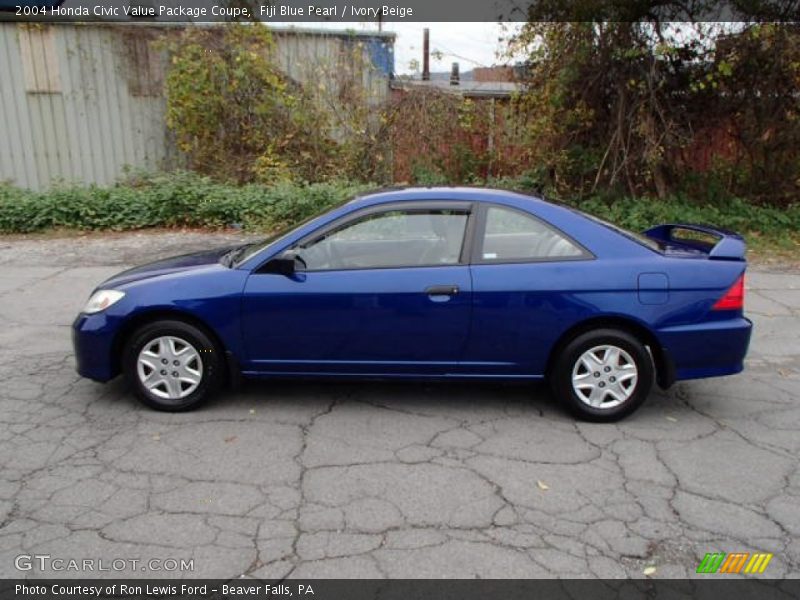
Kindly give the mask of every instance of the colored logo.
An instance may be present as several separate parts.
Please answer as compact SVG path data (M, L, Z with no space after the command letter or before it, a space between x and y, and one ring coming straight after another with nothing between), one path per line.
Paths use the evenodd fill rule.
M720 573L737 574L741 573L748 574L764 573L774 554L769 553L729 553L719 552L717 553L707 553L697 568L696 572L706 574Z

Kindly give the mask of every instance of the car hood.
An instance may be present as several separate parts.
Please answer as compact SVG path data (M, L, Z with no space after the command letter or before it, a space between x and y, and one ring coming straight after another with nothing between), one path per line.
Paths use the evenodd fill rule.
M235 245L216 249L181 255L163 259L126 270L111 277L101 284L98 288L111 288L172 273L195 270L213 264L218 264L221 257L239 245Z

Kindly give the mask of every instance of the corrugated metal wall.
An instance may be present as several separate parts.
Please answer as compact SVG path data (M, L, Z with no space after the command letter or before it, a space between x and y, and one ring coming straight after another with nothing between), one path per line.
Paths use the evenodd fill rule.
M152 171L177 167L181 163L165 125L165 101L161 92L162 57L147 44L148 36L154 37L157 29L140 26L115 26L88 24L30 25L0 21L0 181L7 180L20 187L43 190L57 181L110 184L119 179L127 167ZM359 80L371 101L380 102L386 99L393 61L391 36L356 36L299 30L275 32L276 49L281 67L297 81L339 91L343 82ZM381 56L382 64L376 64L374 56Z
M21 187L41 189L58 180L105 184L114 182L127 166L152 170L169 166L170 157L174 158L164 122L165 101L161 95L133 96L130 92L120 30L108 27L72 25L47 26L0 23L0 180L8 180Z
M329 100L338 96L346 85L357 82L365 93L366 99L373 104L385 101L389 93L389 82L394 70L393 34L362 33L325 30L309 30L292 28L286 30L274 29L273 33L276 49L276 60L279 68L296 81L316 87L322 82Z

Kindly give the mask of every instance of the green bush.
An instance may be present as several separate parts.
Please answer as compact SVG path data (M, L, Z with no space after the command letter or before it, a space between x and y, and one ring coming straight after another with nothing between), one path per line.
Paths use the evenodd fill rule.
M715 204L698 204L685 199L672 197L664 200L648 198L622 198L611 200L592 198L581 202L576 206L584 211L606 219L633 231L639 231L660 223L674 222L707 224L745 234L772 235L782 235L800 232L800 205L795 204L784 209L755 205L738 198Z
M307 184L281 183L270 186L253 184L241 186L222 184L189 172L135 176L113 187L81 186L58 186L46 192L34 192L0 184L0 233L23 233L54 229L95 230L127 230L154 227L192 227L214 229L236 226L251 230L270 230L300 221L324 209L368 190L368 185L349 182ZM738 198L712 204L699 204L677 196L669 199L594 197L573 204L578 208L637 232L660 223L671 222L707 223L764 239L792 236L800 232L800 204L783 209L755 205ZM488 186L529 190L538 186L536 176L488 181Z
M101 230L126 230L153 227L192 227L216 229L231 226L265 230L298 221L366 190L369 186L349 182L310 184L295 184L287 183L270 186L255 185L237 186L221 184L192 173L175 173L136 177L112 187L84 186L59 186L42 193L24 190L6 185L0 185L0 233L25 233L50 229Z
M662 223L685 223L706 224L738 232L745 235L766 236L797 235L800 231L800 204L796 203L783 208L755 204L740 198L718 198L714 201L700 202L681 196L673 196L663 199L644 197L627 197L599 195L580 200L558 199L564 203L633 231L640 231ZM487 182L488 186L536 194L541 187L535 175L531 174L520 178L502 178L492 179Z

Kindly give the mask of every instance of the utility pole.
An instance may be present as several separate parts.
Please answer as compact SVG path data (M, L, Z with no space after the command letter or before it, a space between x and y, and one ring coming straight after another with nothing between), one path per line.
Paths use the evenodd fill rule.
M429 41L430 35L429 28L424 28L423 33L423 61L422 80L426 81L430 80L430 69L429 60L430 50Z

